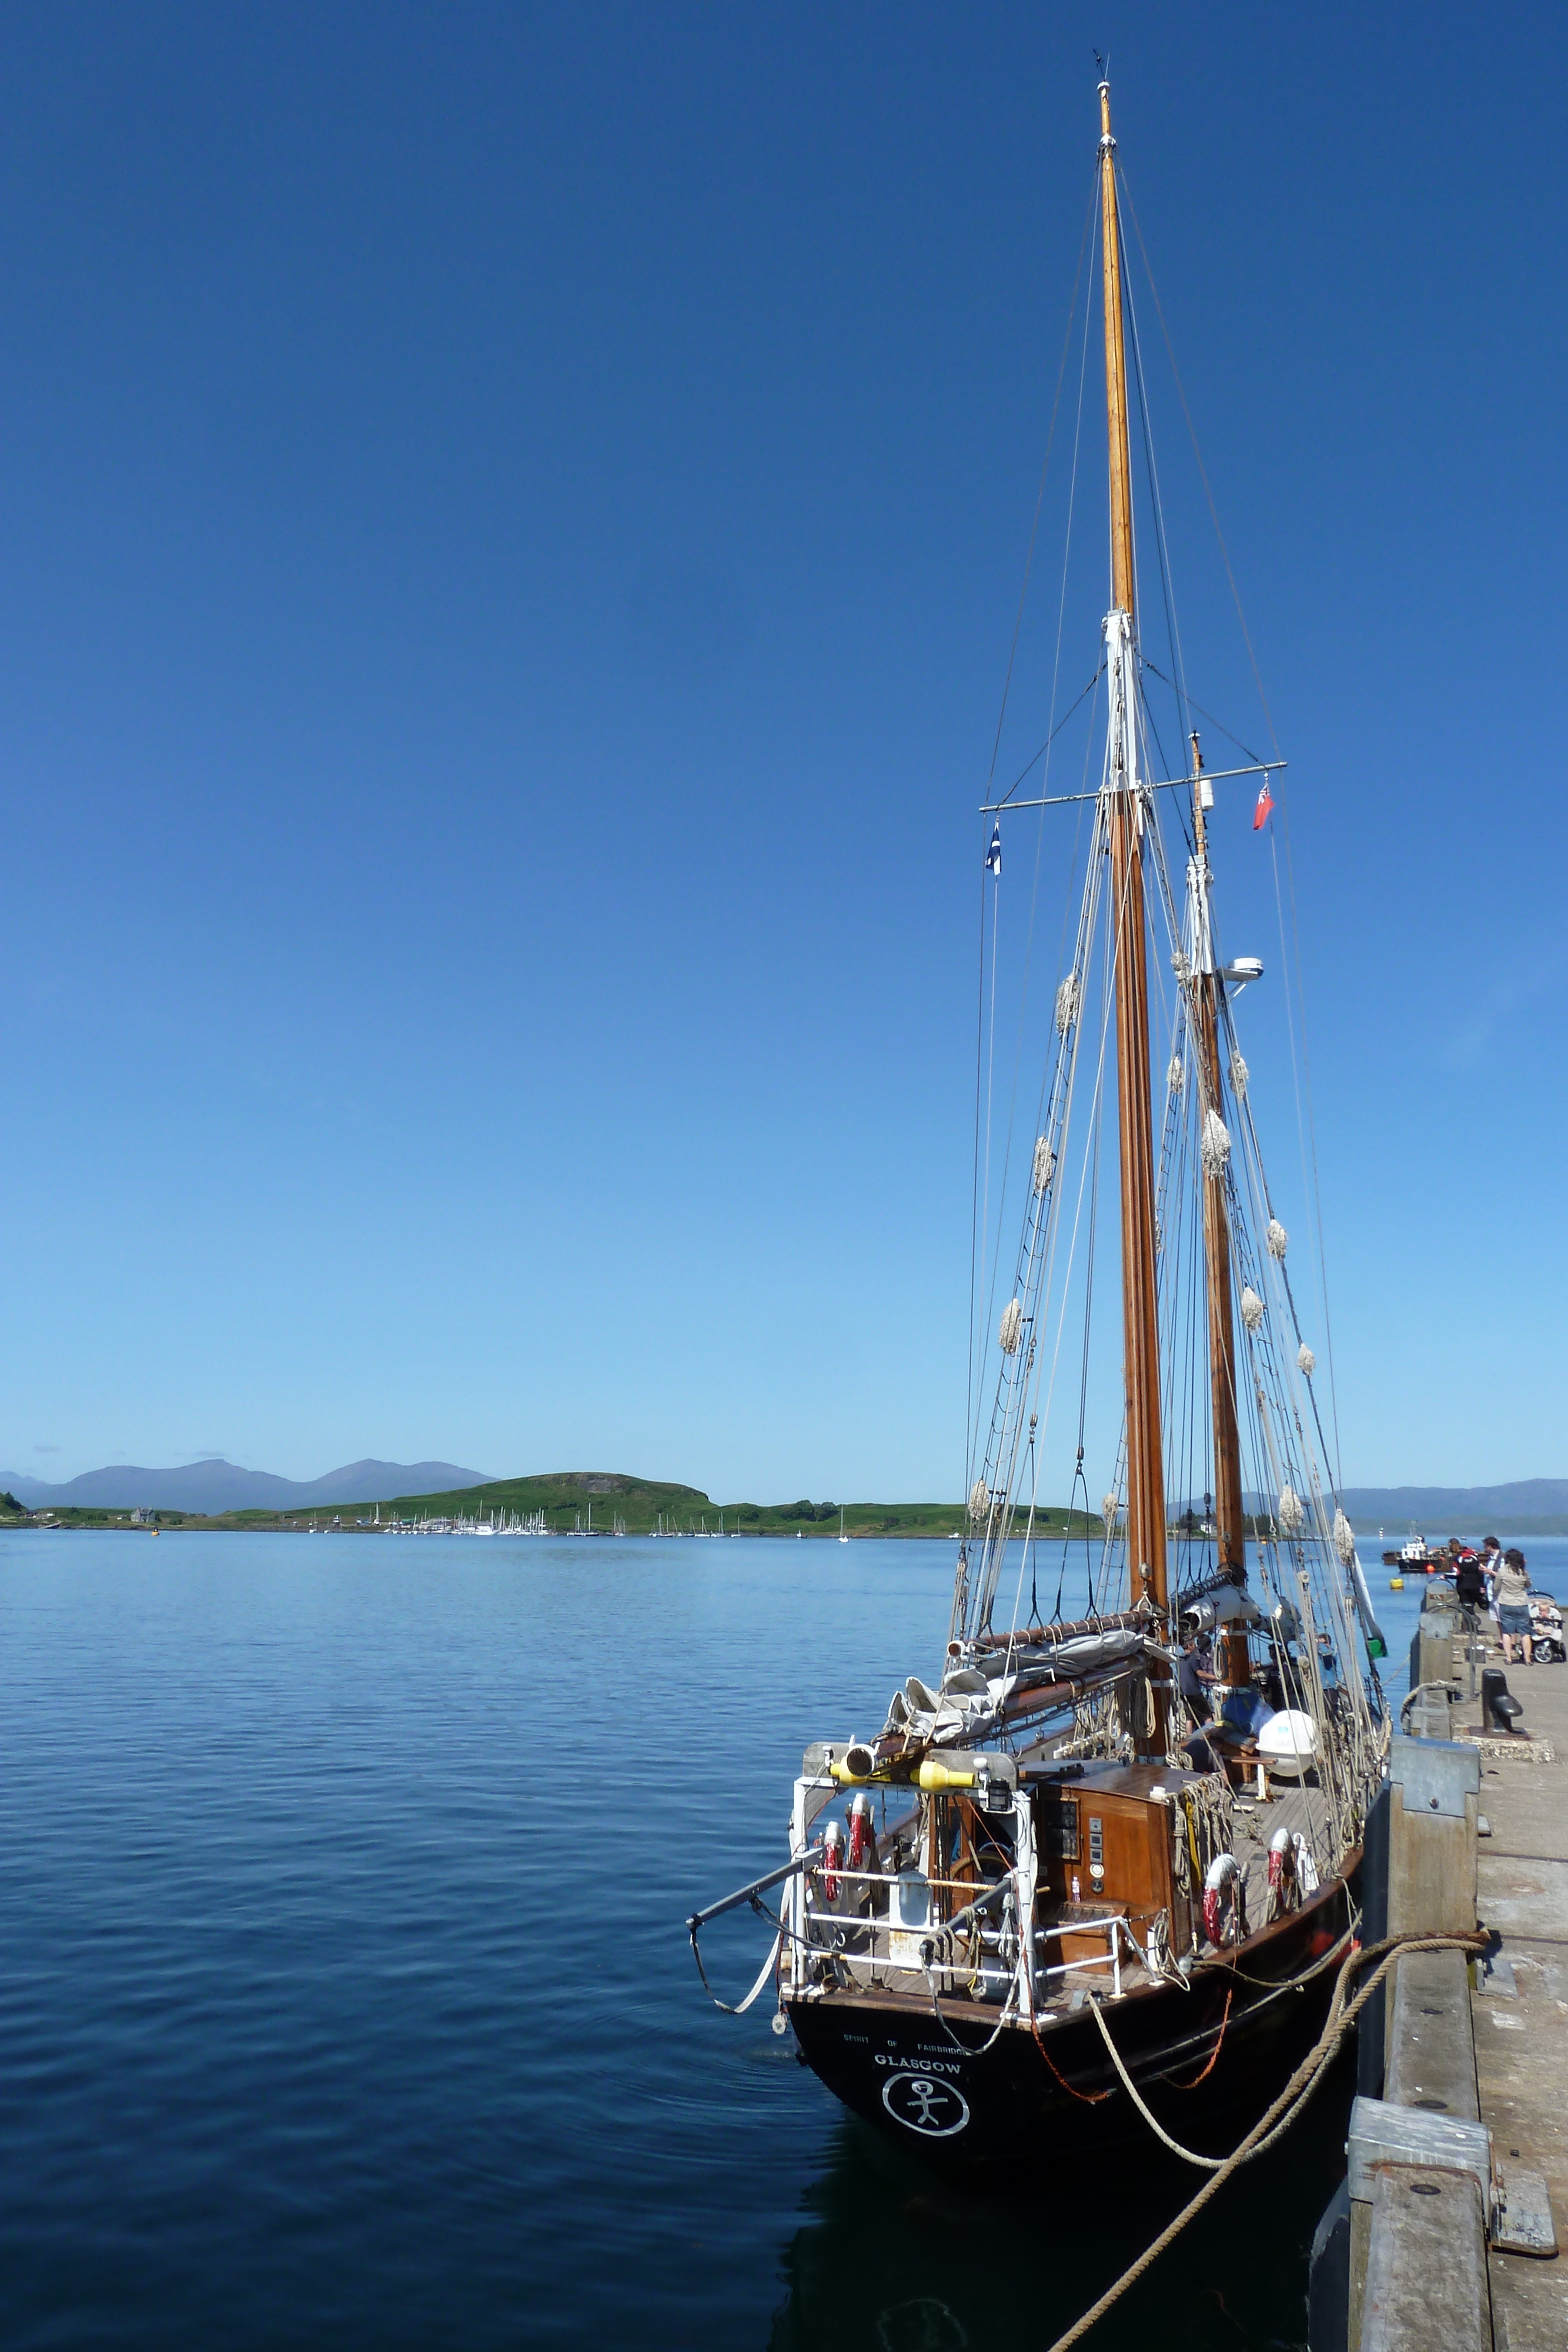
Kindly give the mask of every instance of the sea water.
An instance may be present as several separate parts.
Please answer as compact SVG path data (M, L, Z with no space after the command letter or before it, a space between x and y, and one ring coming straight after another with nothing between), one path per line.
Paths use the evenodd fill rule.
M684 1916L783 1857L790 1785L806 1738L873 1733L897 1675L936 1668L946 1632L954 1549L942 1542L539 1540L26 1531L0 1538L0 2342L16 2347L775 2347L785 2352L949 2352L994 2341L1044 2347L1132 2258L1198 2181L1153 2152L1113 2182L958 2184L850 2119L772 2029L768 1994L739 2021L716 2012L696 1981ZM1349 2075L1342 2070L1277 2153L1239 2177L1097 2336L1109 2347L1301 2344L1310 2233L1340 2171ZM742 1911L704 1939L717 1990L737 1999L766 1956L767 1931ZM1373 1575L1396 1667L1408 1633Z

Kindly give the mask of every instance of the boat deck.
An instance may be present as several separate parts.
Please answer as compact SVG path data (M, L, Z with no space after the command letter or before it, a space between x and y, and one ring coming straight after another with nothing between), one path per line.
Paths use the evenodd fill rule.
M1281 1827L1301 1835L1313 1857L1322 1876L1330 1875L1333 1859L1323 1851L1326 1803L1318 1788L1273 1780L1267 1800L1239 1794L1234 1802L1234 1852L1246 1877L1248 1916L1253 1927L1261 1924L1268 1874L1268 1856L1270 1841Z
M929 2011L934 1990L943 2002L996 2012L1012 1982L1012 1969L1003 1962L997 1931L988 1928L983 1968L950 1960L926 1971L906 1952L896 1961L886 1916L846 1907L831 1919L817 1912L816 1923L837 1948L831 1981L818 1985L818 1996L872 1994L892 2004ZM1037 1914L1037 1956L1041 1973L1036 1998L1037 2016L1060 2015L1080 2008L1091 1990L1119 1997L1158 1981L1140 1957L1133 1937L1112 1932L1119 1906L1108 1903ZM1323 1836L1325 1801L1316 1785L1272 1780L1265 1798L1243 1790L1233 1800L1234 1852L1243 1875L1248 1928L1254 1934L1266 1924L1270 1842L1282 1827L1302 1838L1325 1882L1335 1870Z

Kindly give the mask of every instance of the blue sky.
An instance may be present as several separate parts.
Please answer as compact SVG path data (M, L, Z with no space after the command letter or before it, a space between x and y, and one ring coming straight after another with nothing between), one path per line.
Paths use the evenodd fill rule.
M617 1466L759 1497L956 1493L962 1448L981 799L1093 164L1092 47L1110 51L1120 145L1283 750L1347 1478L1459 1482L1563 1472L1564 833L1558 722L1564 601L1563 22L1556 11L1395 10L483 6L11 8L0 27L0 803L3 818L0 1465L41 1475L209 1452L303 1476L366 1453L512 1470ZM1250 744L1266 733L1150 300L1134 275L1190 686ZM1045 732L1066 479L1058 439L1001 762ZM1274 981L1248 997L1240 1022L1293 1231L1310 1225ZM1240 798L1222 804L1217 853L1225 943L1280 961L1272 872ZM1105 583L1092 529L1070 584L1062 681L1092 671ZM1081 493L1100 514L1103 436L1091 399ZM1003 889L1026 889L1035 835L1013 820ZM1040 884L1046 963L1061 920L1049 837Z

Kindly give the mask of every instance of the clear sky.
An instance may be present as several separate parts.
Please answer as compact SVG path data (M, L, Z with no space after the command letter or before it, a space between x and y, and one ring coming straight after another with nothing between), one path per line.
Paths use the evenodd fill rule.
M981 799L1094 161L1093 47L1109 51L1120 145L1283 750L1347 1479L1465 1482L1567 1472L1563 881L1565 19L1558 9L895 6L50 5L0 18L0 1465L43 1475L211 1452L303 1477L366 1453L510 1471L614 1466L755 1497L954 1495L961 1485ZM1251 744L1266 733L1144 280L1135 277L1191 689ZM1064 487L1058 441L1003 755L1045 731ZM1280 961L1270 855L1228 802L1218 842L1225 944ZM1267 1076L1284 993L1266 980L1241 1019L1293 1229L1307 1230L1293 1097ZM1098 554L1070 602L1061 672L1073 689L1093 670L1105 586ZM1035 835L1012 821L1003 891L1027 889ZM1103 513L1103 439L1092 403L1082 493Z

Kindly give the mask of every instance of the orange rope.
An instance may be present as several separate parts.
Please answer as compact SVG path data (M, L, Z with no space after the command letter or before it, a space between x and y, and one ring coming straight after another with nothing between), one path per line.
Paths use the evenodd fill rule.
M1200 2085L1211 2073L1220 2053L1228 2026L1235 1989L1233 1980L1228 1987L1223 2015L1215 2046L1201 2072L1187 2084L1171 2084L1170 2087L1182 2091L1189 2091Z
M1110 2088L1098 2093L1082 2093L1067 2082L1050 2057L1039 2034L1038 2022L1031 2000L1030 2019L1031 2033L1038 2050L1056 2081L1073 2098L1082 2104L1100 2104L1113 2095Z

